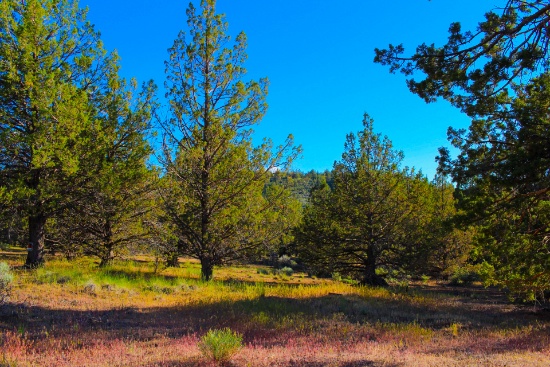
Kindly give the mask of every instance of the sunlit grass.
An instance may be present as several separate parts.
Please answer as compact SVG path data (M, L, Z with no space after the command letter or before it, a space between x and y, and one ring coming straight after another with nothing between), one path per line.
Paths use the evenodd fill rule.
M243 265L216 269L213 282L200 281L200 265L196 260L182 259L179 268L164 268L147 257L114 261L110 266L99 268L97 260L86 258L73 261L51 258L44 267L34 270L14 269L16 277L12 311L17 317L0 319L0 339L6 351L6 359L20 366L44 365L59 366L205 366L197 346L200 337L211 329L230 328L243 335L245 347L234 360L235 366L295 366L322 365L345 366L365 365L444 366L459 360L467 364L477 363L473 355L498 358L511 366L542 366L550 352L550 321L533 319L528 312L516 316L513 305L473 302L469 303L458 297L418 289L361 287L330 279L314 279L299 273L285 278L277 277L266 267ZM58 359L54 351L64 350L64 359ZM504 350L511 355L503 358Z

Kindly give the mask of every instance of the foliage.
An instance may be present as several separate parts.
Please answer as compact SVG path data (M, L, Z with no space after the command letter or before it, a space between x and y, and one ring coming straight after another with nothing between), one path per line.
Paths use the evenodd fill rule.
M205 358L212 360L219 363L224 363L229 361L233 355L235 355L242 347L242 336L228 328L225 328L220 330L209 330L201 339L199 345L199 349Z
M430 213L426 201L429 197L429 184L421 175L399 167L403 157L402 152L393 150L391 140L373 132L373 121L366 114L363 121L364 129L357 136L348 134L341 161L335 163L332 173L335 187L331 190L326 184L320 187L313 193L311 205L305 208L303 225L297 229L297 245L300 257L318 272L349 274L361 279L364 284L383 285L387 283L375 273L378 266L395 266L401 254L420 245L422 238L417 230L426 224Z
M13 281L14 277L12 273L8 264L4 262L0 262L0 305L2 305L8 301L10 296Z
M409 57L402 56L404 49L402 45L389 45L388 49L376 49L375 62L390 66L390 72L400 71L406 75L412 75L416 70L425 74L425 79L420 81L412 79L407 81L410 90L428 102L433 102L439 97L443 97L472 117L492 115L506 109L506 105L513 96L512 90L522 85L529 84L538 75L547 71L550 65L548 62L549 40L546 27L550 19L550 4L545 0L507 0L505 6L485 14L485 21L480 22L476 30L463 32L460 23L452 23L449 28L448 43L442 47L423 44L417 47L415 54Z
M267 275L269 274L269 271L267 269L263 268L258 268L257 271L258 274Z
M452 285L470 285L474 282L481 281L482 266L478 265L473 266L471 265L467 265L463 266L458 266L448 269L449 277L449 283Z
M24 222L24 219L20 210L16 207L11 206L8 202L3 204L0 198L0 248L6 247L8 245L14 245L18 243L24 243L24 239L26 234Z
M446 157L444 168L450 172L457 184L460 208L464 211L462 222L476 220L480 225L476 240L480 246L476 254L478 261L486 261L494 267L493 279L517 292L532 298L550 288L549 222L550 218L550 175L548 171L550 156L548 141L550 137L550 91L550 74L542 74L522 90L518 90L509 112L486 120L476 121L462 140L455 140L455 145L461 152L455 160Z
M408 80L410 90L428 101L443 97L468 114L473 120L468 130L449 129L448 134L451 144L460 151L457 158L452 158L449 149L440 148L440 170L450 175L456 184L460 223L464 225L476 223L474 261L485 264L487 280L505 286L526 298L534 298L550 288L549 216L550 190L549 161L549 102L550 70L547 28L550 6L547 1L526 1L509 0L504 8L486 14L486 20L480 23L476 33L462 32L458 23L451 24L448 44L442 47L421 45L411 58L400 57L402 46L391 46L386 50L377 50L376 61L389 65L392 71L400 70L408 75L417 70L425 73L426 78L419 82Z
M455 227L455 220L458 212L455 206L456 202L453 196L455 188L443 175L437 175L424 192L425 198L425 220L417 230L417 243L421 245L410 248L404 253L399 262L401 269L409 275L417 277L428 274L434 277L445 276L449 269L462 266L471 261L471 254L473 247L473 237L475 232L472 226L466 226L462 229Z
M325 182L330 186L332 186L332 174L330 171L318 172L312 170L306 173L298 171L291 171L287 172L283 171L277 171L272 173L269 179L269 182L288 189L297 200L304 206L309 203L312 190L323 182Z
M226 47L230 42L223 16L215 14L215 0L202 0L199 13L191 3L187 11L190 40L182 31L169 51L170 57L166 64L168 97L170 106L170 119L159 121L163 135L163 151L161 162L165 171L166 185L161 193L167 215L172 223L181 253L199 259L202 266L202 277L207 280L212 279L213 267L256 252L262 246L280 237L288 226L279 220L291 215L294 207L286 190L273 186L263 196L263 191L272 170L285 168L298 153L290 135L285 144L274 150L269 140L254 148L251 138L252 128L266 112L267 80L243 82L246 41L244 33L237 35L232 49Z
M46 222L70 202L70 193L80 172L80 161L93 135L86 133L93 128L94 123L89 115L91 102L98 87L95 82L103 70L104 53L98 34L86 20L86 12L79 9L76 1L57 1L35 0L25 1L8 0L0 2L0 209L5 203L26 218L32 250L28 253L27 266L37 266L43 262Z
M286 267L293 268L297 266L297 265L296 261L292 260L288 255L281 255L277 260L277 266L278 268L282 268Z
M279 270L280 273L285 275L288 276L292 276L294 272L294 270L290 267L284 267Z
M93 113L98 131L94 131L94 144L88 148L88 157L81 160L81 167L86 171L79 176L81 183L73 194L73 204L61 213L57 222L56 244L55 248L67 252L66 247L77 248L78 253L100 257L102 267L128 249L145 243L151 233L143 224L155 204L153 194L157 174L146 166L151 150L146 140L150 125L151 116L156 105L154 98L156 88L150 81L138 93L135 80L129 84L118 76L117 57L113 55L107 69L105 86L96 96Z

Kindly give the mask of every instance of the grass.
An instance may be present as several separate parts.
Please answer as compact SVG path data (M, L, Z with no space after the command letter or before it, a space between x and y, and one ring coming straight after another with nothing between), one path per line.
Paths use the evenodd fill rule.
M273 274L261 274L256 266L237 266L215 270L214 281L207 283L199 281L200 268L197 262L185 259L180 268L155 271L153 260L146 258L121 261L100 270L94 260L84 259L71 262L51 258L44 268L31 271L15 269L14 289L10 303L1 310L0 324L1 366L211 366L212 362L202 357L199 347L201 338L210 330L230 329L243 336L243 348L232 360L233 366L346 366L547 366L550 355L550 315L531 307L509 304L503 294L494 290L473 287L445 288L434 284L388 289L353 286L342 281L308 278L303 274L274 278ZM0 261L8 261L12 266L23 263L15 255L0 255ZM93 283L93 291L86 290Z

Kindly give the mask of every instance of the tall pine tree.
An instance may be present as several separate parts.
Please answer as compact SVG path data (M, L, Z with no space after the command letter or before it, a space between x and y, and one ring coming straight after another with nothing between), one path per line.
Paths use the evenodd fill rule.
M240 33L236 38L232 48L225 47L231 42L223 16L215 14L215 0L202 0L199 12L191 3L187 11L189 36L181 32L170 50L170 57L166 64L168 97L172 117L161 124L164 134L163 156L162 161L169 184L163 193L166 211L173 222L181 251L200 260L202 269L202 279L212 279L213 267L244 256L263 242L258 229L264 215L283 197L284 191L275 196L263 196L262 192L270 170L285 168L297 153L290 136L284 145L274 149L269 140L254 148L251 137L252 127L260 121L266 111L267 80L243 82L246 41L245 33Z

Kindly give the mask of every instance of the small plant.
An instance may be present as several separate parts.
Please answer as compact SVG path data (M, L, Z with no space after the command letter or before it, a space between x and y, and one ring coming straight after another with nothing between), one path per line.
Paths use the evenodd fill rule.
M2 305L8 301L11 293L13 279L14 279L13 275L8 264L4 262L0 262L0 305Z
M451 323L448 329L449 331L453 336L454 337L458 337L459 333L459 329L461 328L461 325L456 323Z
M227 363L231 358L234 355L242 348L242 336L238 333L231 331L228 327L221 330L209 330L201 339L199 343L199 349L205 358L209 359L221 364Z
M268 275L269 273L269 271L267 269L263 268L258 268L257 271L258 274L264 275Z
M84 290L83 288L84 293L90 294L91 295L95 295L96 293L97 287L95 283L91 280L84 285Z
M283 267L285 268L280 269L280 273L285 275L288 276L292 276L294 271L292 268L288 267Z
M5 352L2 356L2 357L0 360L0 367L16 367L18 366L17 362L6 357Z
M464 265L466 266L458 267L454 268L452 273L449 278L449 284L455 286L465 286L470 285L475 282L481 280L479 273L480 267L475 265Z
M297 263L288 256L286 255L282 255L284 256L279 257L277 261L277 267L279 268L283 268L288 267L293 268L297 266Z
M336 281L340 281L342 280L342 276L337 272L333 272L331 278L332 276L332 280Z

